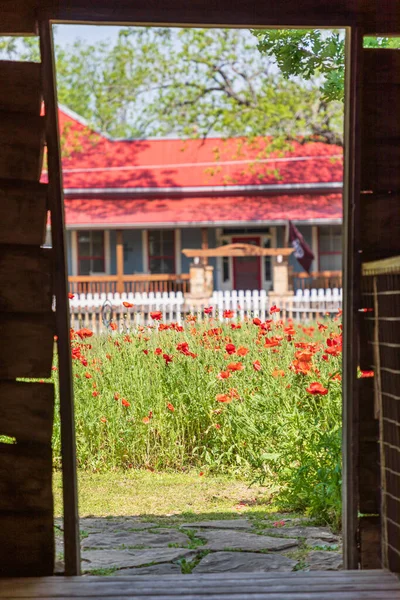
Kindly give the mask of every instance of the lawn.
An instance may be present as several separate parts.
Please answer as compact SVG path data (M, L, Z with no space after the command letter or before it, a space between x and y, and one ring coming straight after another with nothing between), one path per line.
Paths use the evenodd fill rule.
M220 476L200 476L198 472L180 473L155 473L143 471L118 471L110 473L94 473L79 471L78 477L79 501L79 512L81 517L93 515L100 516L140 516L163 522L163 519L176 523L198 520L201 515L205 518L231 518L242 514L251 515L263 515L274 510L271 495L267 489L258 485L251 486L235 478ZM61 473L55 472L54 477L55 516L62 516L62 490Z
M341 363L342 340L340 319L327 316L320 322L306 326L279 319L279 309L273 307L269 318L264 321L256 318L238 322L233 312L227 311L219 319L206 315L201 320L190 314L183 324L163 324L160 313L153 313L153 325L119 332L113 322L108 335L96 336L88 329L71 330L71 345L74 373L78 465L81 470L110 477L116 472L116 482L123 472L127 487L144 472L151 473L162 485L163 478L184 475L185 486L193 478L194 489L199 490L197 479L202 477L209 482L221 476L247 483L265 483L268 489L279 490L279 503L282 508L303 511L332 523L340 518L341 456ZM55 467L60 468L60 427L56 417L53 440ZM117 484L123 498L125 486ZM54 378L58 374L54 364Z

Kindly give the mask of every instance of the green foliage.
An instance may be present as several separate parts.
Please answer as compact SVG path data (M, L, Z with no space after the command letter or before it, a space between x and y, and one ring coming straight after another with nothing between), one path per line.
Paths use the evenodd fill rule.
M319 83L322 98L325 102L344 101L345 40L343 31L297 30L252 30L258 41L258 48L261 53L275 59L278 66L284 77L288 79L299 77L309 80L316 79ZM400 38L366 37L364 41L364 48L400 48Z
M218 335L208 333L218 325L207 320L202 323L190 323L181 331L173 329L134 331L129 334L91 337L86 341L73 343L81 355L74 360L75 404L78 463L81 468L99 472L117 469L148 469L156 471L196 469L207 474L229 474L266 482L278 491L277 502L284 507L303 511L331 522L340 517L340 463L341 383L335 375L340 369L340 356L332 356L323 361L325 334L313 329L315 349L307 374L297 374L292 366L299 351L293 344L307 338L312 330L298 328L293 340L287 340L279 322L268 335L282 335L281 345L272 349L264 347L264 338L252 322L245 323L237 330L224 323ZM61 464L60 423L56 412L53 445L56 468ZM319 381L329 392L325 395L312 396L306 389L314 381ZM225 345L230 339L237 348L249 349L232 355L226 353ZM177 351L177 345L186 341L194 357ZM331 322L327 333L338 333L336 322ZM230 372L227 366L232 363L244 367ZM166 364L163 354L172 356L172 362ZM218 375L226 370L231 373L227 379ZM253 361L259 361L261 370L253 368ZM218 394L225 394L229 397L219 401Z
M92 44L79 39L66 46L56 45L58 93L60 102L87 119L92 126L116 137L176 136L180 137L235 136L274 136L276 147L282 146L287 139L304 138L318 139L330 143L342 143L342 107L340 103L325 103L317 86L309 77L310 68L303 68L295 80L288 80L287 76L293 63L288 56L282 64L287 65L281 75L270 57L257 51L257 40L248 30L219 29L125 28L120 30L117 40ZM13 39L0 42L0 51L9 55L37 59L38 49L33 40L24 40L18 44Z

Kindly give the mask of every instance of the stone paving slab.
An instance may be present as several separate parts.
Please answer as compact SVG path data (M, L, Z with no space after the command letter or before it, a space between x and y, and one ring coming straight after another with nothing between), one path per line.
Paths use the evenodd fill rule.
M143 530L150 529L157 526L157 524L153 522L143 522L134 517L119 518L93 517L84 517L79 519L79 527L80 531L87 531L88 533L101 532L107 530L111 531L130 530ZM63 519L57 518L55 521L55 525L63 530Z
M181 568L178 564L168 563L163 563L161 564L153 565L145 567L132 568L126 569L122 569L115 571L112 575L117 577L119 576L152 575L162 575L177 574L181 574Z
M218 552L209 554L203 558L197 566L193 569L193 573L213 573L236 572L246 573L253 572L263 572L284 571L289 572L293 570L297 563L297 561L278 554L263 554L247 552Z
M313 538L317 538L326 542L338 542L339 540L338 536L334 535L329 529L325 527L303 526L287 527L283 526L281 527L276 527L264 529L263 533L269 532L274 535L281 536L290 537Z
M189 544L190 540L185 534L174 529L157 529L154 533L146 531L131 532L127 531L115 532L107 532L92 533L86 538L82 540L81 548L117 548L123 546L128 547L139 546L151 548L162 547L167 547L171 544L177 544L180 546L185 546Z
M182 525L181 527L186 528L198 528L221 529L230 529L243 530L241 529L251 530L253 526L250 520L242 519L230 520L201 521L192 523L187 523Z
M156 549L126 550L89 550L83 551L81 555L82 565L82 570L87 572L94 569L117 568L128 568L145 566L154 563L167 563L175 561L182 558L189 560L196 556L196 552L192 550L181 548L158 548Z
M276 551L284 550L298 546L298 540L294 539L281 538L264 535L259 535L240 531L228 530L203 530L197 534L201 539L205 539L208 543L201 548L217 551L231 549L246 551L259 551L263 550Z
M307 556L306 562L307 562L311 571L318 570L338 570L343 568L342 554L337 552L329 551L311 551Z

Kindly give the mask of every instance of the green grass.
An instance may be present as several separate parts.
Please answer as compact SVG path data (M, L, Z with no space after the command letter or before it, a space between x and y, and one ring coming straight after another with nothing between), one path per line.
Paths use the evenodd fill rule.
M243 514L256 518L263 518L265 514L273 511L275 507L271 502L271 498L267 488L257 485L249 487L247 483L230 477L208 475L200 477L197 472L181 473L155 473L147 471L133 471L127 472L122 470L109 473L78 472L79 506L80 516L138 516L145 520L155 522L159 525L171 524L175 525L205 519L221 519L240 518ZM56 516L62 516L62 488L61 473L55 472L53 482ZM185 529L185 534L196 539L194 533ZM240 501L249 504L239 505Z

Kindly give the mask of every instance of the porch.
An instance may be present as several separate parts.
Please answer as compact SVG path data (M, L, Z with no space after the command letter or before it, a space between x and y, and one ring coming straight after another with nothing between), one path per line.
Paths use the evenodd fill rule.
M219 600L231 598L238 600L320 600L328 599L343 600L394 600L400 596L400 581L396 575L382 570L332 572L328 571L279 573L252 573L197 575L134 576L118 577L45 577L14 579L4 579L0 581L0 599L14 600L22 598L26 600L36 600L40 598L61 598L65 600L75 598L99 598L104 600L114 598L128 598L136 600L163 598L187 600Z

